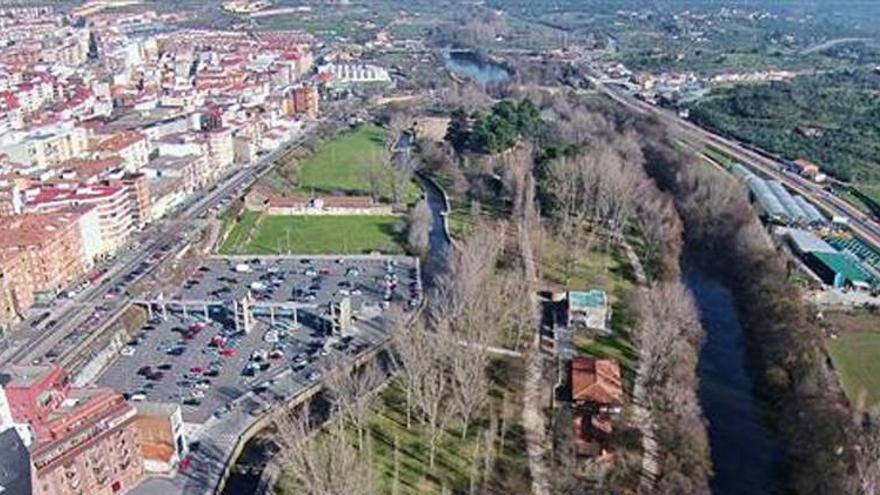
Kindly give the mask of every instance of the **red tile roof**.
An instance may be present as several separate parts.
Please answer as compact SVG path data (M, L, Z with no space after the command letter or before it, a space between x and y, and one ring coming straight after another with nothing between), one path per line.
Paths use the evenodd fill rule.
M607 405L618 405L622 403L622 393L620 369L618 363L613 360L604 360L582 357L573 358L571 364L572 401L577 402L586 402Z

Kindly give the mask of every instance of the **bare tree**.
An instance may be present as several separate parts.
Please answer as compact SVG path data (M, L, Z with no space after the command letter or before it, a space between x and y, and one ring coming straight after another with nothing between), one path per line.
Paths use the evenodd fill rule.
M332 430L314 434L308 419L307 411L301 410L297 412L284 414L276 418L274 425L276 432L274 439L280 448L278 455L283 466L289 469L305 493L317 495L347 495L353 493L373 494L377 493L371 468L350 444L341 432Z
M420 381L414 389L415 405L428 429L429 465L432 470L435 464L436 448L454 411L451 404L449 395L451 386L451 382L448 373L447 355L452 343L448 330L436 329L432 332L425 332L430 343L427 354L428 372L423 374Z
M430 246L430 232L432 224L432 215L426 199L423 198L411 209L408 220L408 230L407 239L409 248L412 254L422 257L426 255Z
M366 427L371 400L375 391L384 381L386 376L375 362L371 362L358 369L352 370L338 362L328 368L326 383L335 396L335 404L342 416L342 420L351 423L355 428L358 441L358 450L363 450L363 437Z
M488 348L491 343L490 339L492 322L486 321L484 325L469 328L466 335L462 335L463 339L453 343L453 347L450 352L451 358L450 368L452 383L451 397L454 403L456 412L462 423L461 431L462 439L466 438L470 424L474 416L478 412L488 399L489 387L489 378L487 374L487 368L489 364L489 353ZM453 339L459 339L457 334Z
M410 430L412 423L412 416L415 409L415 398L417 390L423 379L424 375L432 371L430 359L432 342L427 333L422 318L406 319L402 313L396 312L391 314L390 318L392 322L392 336L394 347L394 357L405 387L406 403L406 427Z
M372 202L377 202L382 197L383 185L383 174L382 167L377 164L367 164L363 171L365 180L366 180Z

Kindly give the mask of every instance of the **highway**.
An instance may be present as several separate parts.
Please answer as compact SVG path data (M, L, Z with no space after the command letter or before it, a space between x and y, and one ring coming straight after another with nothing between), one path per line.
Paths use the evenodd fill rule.
M298 137L256 161L229 174L205 194L193 200L177 212L172 212L168 218L137 233L106 269L102 276L81 292L72 300L54 302L42 327L34 329L25 321L15 333L6 337L2 344L5 351L0 360L0 364L13 363L27 364L43 358L46 353L61 346L65 348L50 357L53 361L101 326L115 318L127 302L125 288L147 276L186 247L200 230L196 224L199 217L225 199L231 200L239 196L260 177L272 169L277 159L301 144L312 128L306 127ZM124 289L118 296L110 298L111 290L117 287ZM44 324L49 321L57 321L55 328L46 329ZM145 268L131 277L132 273L145 263Z
M781 182L791 190L800 195L833 217L846 217L851 231L874 249L880 251L880 225L865 213L846 201L823 189L818 185L803 177L783 171L779 162L755 151L736 141L720 136L698 126L680 117L672 111L655 106L634 97L624 91L613 88L601 82L602 75L593 67L589 67L585 75L594 87L619 103L636 112L645 115L652 115L684 137L704 144L708 144L726 153L762 175Z

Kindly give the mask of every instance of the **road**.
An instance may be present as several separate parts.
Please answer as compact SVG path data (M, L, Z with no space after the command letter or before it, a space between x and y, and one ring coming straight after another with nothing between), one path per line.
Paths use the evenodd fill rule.
M780 181L791 190L800 195L833 217L847 217L850 230L875 250L880 250L880 225L853 205L830 193L805 178L782 170L779 162L750 149L741 143L715 134L681 118L671 111L657 107L637 99L623 91L611 87L601 82L601 76L595 68L588 68L586 77L599 90L619 103L638 113L645 115L652 115L684 137L712 146L726 153L761 174L771 179Z
M124 288L135 283L152 272L163 263L173 257L198 235L197 219L225 199L229 200L238 195L271 169L276 159L302 143L311 129L306 127L300 136L261 158L257 162L239 169L226 176L220 183L205 194L192 200L170 218L138 233L111 263L102 276L80 293L72 300L54 304L46 321L57 321L57 325L49 331L43 327L34 332L26 322L18 331L4 339L0 346L4 351L0 363L28 363L40 358L59 345L68 344L61 352L72 349L76 343L107 322L112 320L126 304ZM111 290L123 289L118 297L110 297ZM146 261L148 265L132 277L132 273ZM103 311L95 310L103 306Z

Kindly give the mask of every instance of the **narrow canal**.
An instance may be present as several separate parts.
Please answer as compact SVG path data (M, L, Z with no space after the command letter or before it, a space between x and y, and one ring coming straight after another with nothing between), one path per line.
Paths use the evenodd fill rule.
M781 485L781 448L773 433L762 422L759 400L756 396L754 378L747 358L745 330L738 317L733 296L729 289L693 263L683 262L686 283L694 295L706 336L698 364L699 398L703 411L709 423L708 432L714 469L712 492L717 495L760 495L777 493Z

